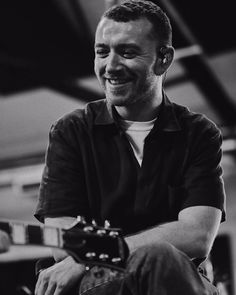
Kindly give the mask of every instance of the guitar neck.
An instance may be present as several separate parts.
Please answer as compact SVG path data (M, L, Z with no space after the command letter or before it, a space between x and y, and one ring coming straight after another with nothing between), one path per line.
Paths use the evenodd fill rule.
M77 218L77 220L70 227L65 229L56 227L40 225L16 220L0 220L0 230L6 232L10 237L12 244L19 245L34 245L59 248L65 250L79 263L84 263L90 265L101 265L116 268L123 269L129 254L129 249L124 239L121 234L121 229L117 228L105 227L98 226L93 223L86 223L85 220Z
M41 246L52 247L63 248L63 240L62 238L63 230L59 228L48 226L43 226L32 224L27 223L19 221L0 221L0 230L6 231L10 237L12 244L19 245L37 245Z

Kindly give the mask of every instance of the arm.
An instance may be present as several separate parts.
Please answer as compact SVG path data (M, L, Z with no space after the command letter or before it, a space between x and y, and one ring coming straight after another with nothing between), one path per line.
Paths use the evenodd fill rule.
M57 227L64 228L69 226L77 219L73 217L64 216L66 217L49 218L45 218L45 225ZM56 262L59 262L69 256L66 251L58 249L52 249L53 256Z
M190 258L201 257L205 257L209 253L218 230L221 218L221 210L207 206L196 206L183 209L179 214L177 221L163 224L142 232L125 238L131 252L144 245L154 243L158 241L165 241L170 243L187 254Z
M44 216L70 216L85 215L88 210L86 195L86 190L82 158L80 151L80 147L77 141L78 140L74 132L75 128L79 129L79 126L75 125L72 114L71 115L60 120L51 127L49 135L49 142L46 154L46 160L40 185L39 194L35 215L37 219L44 223Z
M80 151L74 132L75 128L73 116L69 115L55 123L50 130L49 139L49 143L46 156L46 163L40 187L39 196L35 217L49 226L64 227L69 225L75 220L71 217L47 218L44 216L76 216L87 211L87 203L85 197L84 179ZM58 250L54 250L53 253L56 263L52 266L40 272L35 290L36 295L52 294L56 295L67 292L78 284L86 268L81 264L76 263L72 257L67 255L66 251ZM76 129L80 128L76 124Z
M148 243L154 243L157 241L166 241L172 244L192 258L199 257L204 257L210 252L213 242L218 231L220 222L224 220L224 201L225 195L222 177L222 169L220 165L222 154L221 148L222 140L221 134L214 124L205 119L206 118L197 116L192 126L193 134L191 134L188 148L185 154L185 164L181 181L181 185L184 195L177 194L172 196L175 202L181 202L180 207L176 221L164 224L158 226L135 235L126 238L129 247L132 251L139 247Z

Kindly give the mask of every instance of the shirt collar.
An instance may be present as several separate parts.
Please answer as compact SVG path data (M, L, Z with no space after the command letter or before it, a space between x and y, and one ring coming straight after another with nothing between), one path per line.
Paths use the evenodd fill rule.
M97 117L95 119L95 125L107 125L114 124L115 122L113 113L114 113L112 105L106 99L102 100L104 101L103 107L101 108L97 114Z
M181 129L180 123L176 115L176 109L175 104L171 102L165 93L163 91L163 99L160 108L159 117L157 121L156 122L158 129L163 131L170 132L180 131Z
M181 126L180 125L177 117L176 116L174 104L168 99L167 95L163 92L163 98L162 102L160 106L160 110L158 116L158 120L156 120L155 124L154 129L156 129L168 132L181 130ZM118 116L114 108L110 102L105 99L103 107L99 110L95 119L95 125L112 125L117 123L116 117Z

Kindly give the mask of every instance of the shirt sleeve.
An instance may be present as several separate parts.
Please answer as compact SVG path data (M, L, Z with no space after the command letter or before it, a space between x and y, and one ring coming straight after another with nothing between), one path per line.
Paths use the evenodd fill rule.
M75 134L75 126L72 125L72 120L61 119L51 127L49 135L49 142L46 154L46 160L39 191L39 197L35 213L35 217L43 223L45 217L51 217L70 216L75 217L78 215L87 215L88 209L85 184L82 161L79 148L78 138Z
M222 210L222 221L225 221L225 193L224 184L222 176L223 172L221 165L222 153L222 138L220 130L210 121L204 119L198 127L190 149L187 168L185 174L184 184L186 195L186 197L183 203L182 209L186 208L186 207L202 205L215 207Z

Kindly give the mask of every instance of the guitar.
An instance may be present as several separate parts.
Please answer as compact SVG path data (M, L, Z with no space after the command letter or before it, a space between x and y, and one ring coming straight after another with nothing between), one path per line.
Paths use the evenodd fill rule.
M123 269L129 254L128 247L122 235L121 229L117 228L111 228L106 221L104 227L98 226L95 222L87 223L83 217L78 216L76 221L69 228L62 228L26 223L26 222L11 220L0 220L0 229L6 232L10 237L12 244L17 245L36 245L55 248L59 248L67 251L77 262L85 264L89 266L98 265L106 266L112 268L119 269Z

